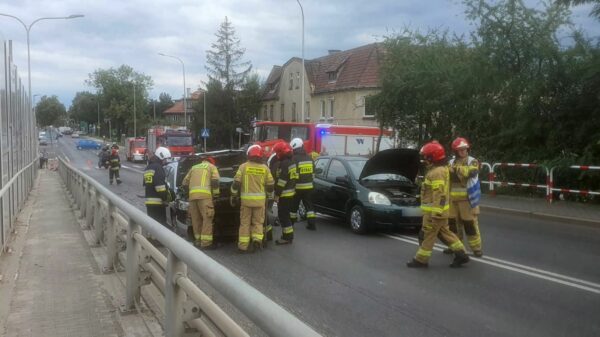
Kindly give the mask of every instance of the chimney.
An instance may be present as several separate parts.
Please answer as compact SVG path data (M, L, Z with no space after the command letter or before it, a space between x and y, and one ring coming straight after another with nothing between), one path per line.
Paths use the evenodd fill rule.
M328 55L336 54L337 53L341 52L341 50L334 49L330 49L329 51L328 49Z

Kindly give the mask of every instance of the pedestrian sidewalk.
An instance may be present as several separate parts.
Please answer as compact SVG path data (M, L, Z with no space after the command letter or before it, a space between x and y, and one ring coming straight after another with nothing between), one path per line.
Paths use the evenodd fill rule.
M488 194L484 194L480 204L483 209L489 209L501 211L513 212L564 221L600 225L600 206L598 205L564 201L557 201L550 203L542 198L533 198L499 195L494 197Z
M114 288L116 274L102 274L82 231L76 215L72 208L57 172L40 170L37 182L17 220L9 251L0 258L0 306L0 336L6 337L49 336L103 336L152 336L141 323L139 315L122 316L118 310L120 295Z

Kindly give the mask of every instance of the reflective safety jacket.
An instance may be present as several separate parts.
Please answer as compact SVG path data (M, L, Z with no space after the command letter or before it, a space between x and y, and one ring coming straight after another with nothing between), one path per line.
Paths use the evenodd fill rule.
M467 186L469 179L476 178L478 177L479 167L479 162L474 158L469 156L465 158L457 158L450 161L451 183L451 187L450 194L453 200L459 201L468 199Z
M280 198L293 198L295 194L295 187L297 180L298 176L297 169L296 165L291 158L285 158L279 161L279 166L277 170L277 178L275 188L275 195Z
M160 161L157 157L152 157L149 161L149 163L144 172L143 180L143 184L145 188L145 204L149 206L159 206L163 205L163 202L167 200L167 192L165 180L165 174L164 169Z
M428 214L435 218L448 218L450 197L449 188L450 182L449 171L449 167L444 165L445 166L433 166L425 175L421 190L421 208L424 214Z
M232 195L240 195L241 202L241 206L252 207L261 207L265 205L267 197L267 195L271 195L273 191L274 180L268 167L264 164L252 161L248 161L240 166L234 177L234 181L231 187L231 191Z
M184 178L182 184L189 187L189 200L209 199L218 196L220 192L219 187L219 174L215 165L207 161L203 161L200 163L193 166Z
M109 158L109 163L111 172L112 171L118 171L120 168L121 167L119 155L118 154L114 155L111 154Z
M294 158L293 158L297 168L298 177L295 188L297 190L313 190L314 167L314 163L311 156L307 155L304 149L299 149L294 152Z

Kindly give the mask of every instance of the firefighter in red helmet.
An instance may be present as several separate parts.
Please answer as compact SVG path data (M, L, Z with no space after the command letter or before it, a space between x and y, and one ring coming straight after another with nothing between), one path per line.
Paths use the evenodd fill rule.
M481 238L478 224L479 204L481 194L480 185L478 177L479 167L479 161L469 155L470 143L464 138L458 137L451 144L455 157L449 161L451 184L451 199L449 215L449 229L456 234L458 238L462 240L464 233L466 233L469 246L473 252L474 256L479 257L483 256ZM443 252L451 255L452 251L448 248Z
M468 262L469 258L465 253L463 243L448 229L448 214L450 197L449 192L449 170L444 149L437 141L433 141L426 144L421 148L420 153L423 161L426 166L426 171L421 190L421 207L423 214L422 228L419 234L419 248L414 258L406 264L412 268L420 268L427 267L437 237L439 236L442 241L452 249L456 255L450 267L459 267L463 264Z
M240 166L235 176L231 189L232 197L231 202L233 207L237 204L236 199L239 194L241 200L240 211L240 223L238 243L238 249L240 253L250 253L257 249L262 249L264 236L263 227L265 216L265 209L268 196L272 194L273 190L274 181L269 169L263 162L263 152L261 146L256 146L248 149L247 153L248 161Z
M296 164L292 161L293 151L290 145L286 142L281 142L274 145L273 150L276 154L276 159L279 163L277 170L277 176L275 186L275 200L277 204L278 217L282 228L282 235L280 239L275 241L279 245L292 243L294 235L293 225L290 218L290 213L295 193L295 187L298 176Z

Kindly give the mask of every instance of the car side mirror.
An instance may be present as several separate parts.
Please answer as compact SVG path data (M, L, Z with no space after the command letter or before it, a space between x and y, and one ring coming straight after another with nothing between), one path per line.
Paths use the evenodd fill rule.
M323 169L321 168L315 168L315 174L321 174L323 173ZM337 182L337 179L336 180Z
M348 186L349 185L349 181L347 176L338 176L337 178L336 176L335 182L336 184L344 186Z

